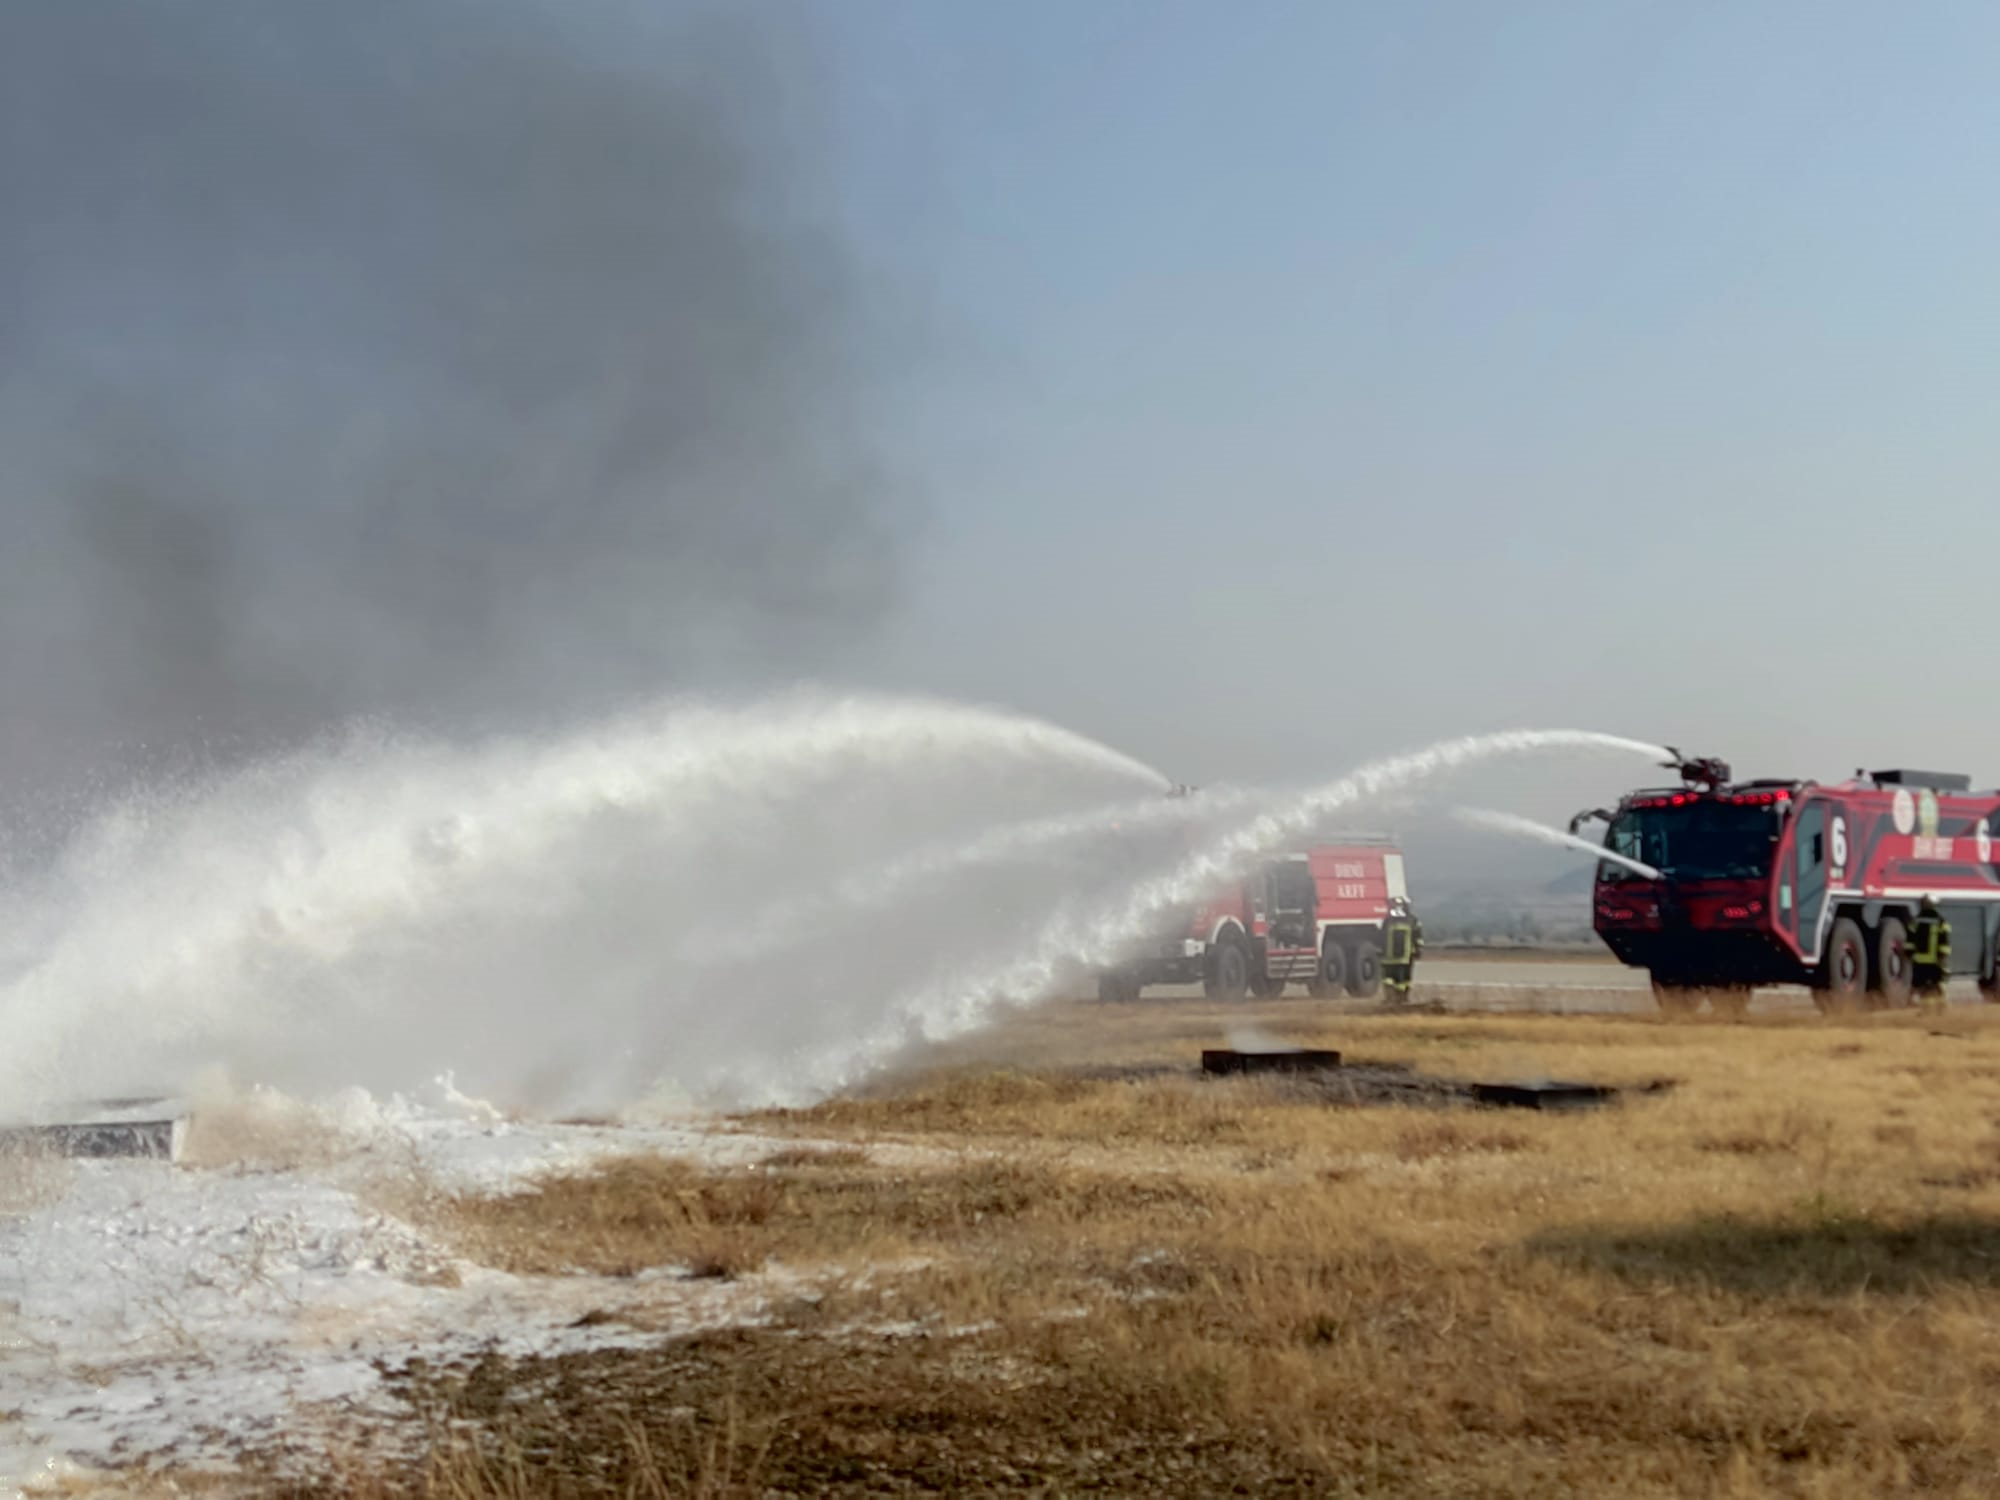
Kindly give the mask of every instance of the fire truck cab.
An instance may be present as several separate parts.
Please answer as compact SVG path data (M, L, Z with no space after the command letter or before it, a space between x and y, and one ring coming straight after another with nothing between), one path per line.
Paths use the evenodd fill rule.
M1175 915L1168 931L1140 954L1099 974L1100 998L1109 1001L1136 1001L1146 986L1201 984L1210 998L1234 1002L1251 995L1276 998L1292 983L1303 983L1315 998L1343 992L1364 999L1380 992L1384 926L1392 900L1408 897L1403 854L1387 837L1359 835L1270 858L1243 880L1198 907Z
M1935 902L1952 928L1950 974L1976 978L1988 1000L2000 998L2000 868L1994 860L2000 792L1974 790L1965 776L1909 770L1865 771L1838 785L1796 780L1733 781L1722 761L1674 761L1683 785L1633 792L1613 810L1578 814L1573 830L1592 818L1605 821L1604 848L1632 864L1600 862L1594 894L1594 929L1620 961L1649 970L1662 1008L1689 1012L1707 998L1717 1011L1741 1013L1757 985L1808 984L1823 1011L1887 1008L1913 1003L1910 927L1926 897Z

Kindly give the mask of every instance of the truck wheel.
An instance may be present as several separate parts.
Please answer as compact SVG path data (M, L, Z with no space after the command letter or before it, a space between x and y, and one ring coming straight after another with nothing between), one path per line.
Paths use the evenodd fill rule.
M1356 943L1349 959L1346 978L1347 993L1356 998L1372 998L1380 992L1382 978L1381 949L1373 941L1364 939Z
M1871 991L1871 1003L1880 1008L1901 1008L1913 1004L1915 976L1909 948L1907 927L1900 918L1885 914L1879 927L1875 949L1875 982Z
M1318 971L1309 988L1314 998L1330 998L1346 986L1348 969L1346 951L1336 942L1329 941L1322 952Z
M1100 975L1098 991L1100 1002L1108 1004L1122 1004L1136 1002L1141 996L1142 986L1138 979L1130 974L1114 971L1108 971Z
M1205 975L1205 991L1208 999L1233 1004L1246 1000L1250 983L1250 967L1248 947L1240 937L1230 934L1222 937L1210 948Z
M1867 990L1868 966L1866 943L1861 927L1850 917L1842 916L1834 922L1816 978L1816 1000L1823 1013L1850 1014L1862 1008Z
M1268 973L1261 975L1253 975L1250 986L1251 992L1259 998L1270 999L1282 998L1287 986L1287 980Z

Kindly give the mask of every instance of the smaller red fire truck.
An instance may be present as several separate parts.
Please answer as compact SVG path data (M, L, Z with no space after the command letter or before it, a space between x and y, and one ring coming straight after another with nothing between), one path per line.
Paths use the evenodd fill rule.
M1865 771L1838 785L1786 779L1733 782L1726 763L1675 754L1682 785L1633 792L1613 810L1592 810L1571 821L1572 833L1594 818L1606 822L1605 850L1645 868L1600 862L1594 896L1594 929L1623 963L1649 970L1663 1009L1692 1011L1707 996L1717 1010L1740 1012L1758 985L1806 984L1824 1011L1899 1006L1913 1003L1910 928L1928 898L1951 924L1950 974L1976 978L1988 1000L2000 999L2000 865L1995 865L2000 792L1972 790L1967 776L1909 770Z
M1147 985L1202 984L1209 998L1234 1002L1251 995L1278 997L1292 982L1302 982L1316 998L1344 992L1357 997L1371 997L1381 990L1384 927L1392 900L1407 899L1403 854L1390 839L1373 836L1348 836L1342 841L1270 858L1246 879L1197 908L1177 914L1161 938L1133 958L1100 974L1100 998L1109 1001L1135 1001Z

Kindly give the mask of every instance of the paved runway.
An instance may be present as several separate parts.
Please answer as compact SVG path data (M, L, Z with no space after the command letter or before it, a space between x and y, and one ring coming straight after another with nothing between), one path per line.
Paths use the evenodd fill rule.
M1416 969L1420 983L1450 988L1479 987L1606 991L1611 990L1634 990L1650 992L1650 981L1645 971L1632 969L1609 959L1556 959L1492 957L1450 954L1423 958Z
M1656 1008L1646 971L1630 969L1604 956L1578 959L1448 954L1419 961L1412 998L1418 1003L1440 1003L1453 1010L1474 1011L1533 1010L1543 1012L1653 1012ZM1810 1005L1804 991L1799 991L1797 1003ZM1770 1008L1770 1003L1760 996L1759 1009Z
M1449 953L1420 961L1416 971L1415 999L1437 1001L1453 1009L1612 1012L1655 1010L1648 974L1603 957L1555 958L1495 956ZM1811 992L1802 986L1759 988L1752 1009L1760 1013L1816 1010ZM1983 1004L1976 985L1967 979L1951 985L1948 996L1951 1005Z
M1522 955L1446 952L1418 962L1412 1000L1458 1011L1529 1011L1563 1013L1658 1013L1647 972L1626 967L1605 955ZM1803 987L1759 988L1751 1006L1755 1013L1816 1012L1811 993ZM1953 1005L1982 1005L1976 985L1963 980L1953 983L1948 996ZM1148 988L1149 999L1197 999L1201 993L1198 986ZM1304 990L1296 985L1287 992L1296 999ZM1371 1007L1375 1002L1337 1002Z

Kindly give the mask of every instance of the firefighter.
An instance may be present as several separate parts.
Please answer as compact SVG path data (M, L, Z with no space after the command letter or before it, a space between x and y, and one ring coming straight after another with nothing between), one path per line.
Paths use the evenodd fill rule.
M1942 1008L1951 950L1950 927L1933 897L1926 896L1921 902L1913 924L1910 943L1910 957L1916 989L1927 1009Z
M1405 897L1391 900L1384 931L1383 983L1389 1004L1402 1005L1409 1001L1414 965L1423 952L1422 928Z

